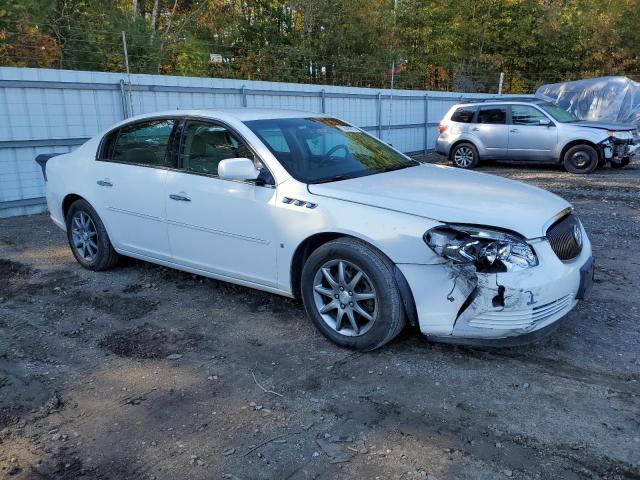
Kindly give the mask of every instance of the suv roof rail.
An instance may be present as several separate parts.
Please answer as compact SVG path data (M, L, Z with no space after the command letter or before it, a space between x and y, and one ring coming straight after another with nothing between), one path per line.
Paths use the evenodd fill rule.
M520 101L533 102L531 101L543 102L544 100L534 96L519 96L521 97L513 96L506 97L504 96L495 96L497 97L471 98L462 98L458 103L476 103L493 102L500 101L505 102L516 101Z

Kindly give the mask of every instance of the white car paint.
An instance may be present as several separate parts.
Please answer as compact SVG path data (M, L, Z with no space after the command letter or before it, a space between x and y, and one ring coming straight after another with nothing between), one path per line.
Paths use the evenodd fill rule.
M415 301L420 331L426 335L453 338L502 338L538 330L556 321L573 308L580 281L580 268L591 255L591 247L583 229L584 244L579 257L568 262L560 261L543 235L554 218L571 206L564 199L543 190L494 176L441 166L423 165L402 170L328 183L308 185L294 179L243 121L276 118L315 117L319 114L294 111L241 109L172 111L130 118L121 124L141 119L163 116L177 118L186 116L222 121L244 137L276 180L274 186L259 186L249 183L195 175L171 169L160 169L96 161L96 152L106 129L73 152L51 158L46 165L48 206L53 220L61 229L66 229L62 205L66 195L77 195L87 200L100 214L117 253L202 275L292 297L296 280L291 276L292 264L298 248L311 236L326 233L348 235L362 239L382 251L403 272ZM475 286L455 273L450 264L424 244L423 233L444 222L475 224L513 230L529 240L538 255L540 265L523 271L477 275L477 296L459 319L457 314ZM534 316L534 308L561 300L565 302L539 322L524 326L511 320ZM491 301L500 285L506 286L505 307L494 308ZM316 204L317 208L307 208L282 201L286 197ZM496 319L497 324L487 327L473 322L484 315ZM170 194L189 196L190 202L168 201ZM99 186L98 181L111 183L112 187Z
M311 193L412 214L451 223L486 224L488 215L499 216L500 226L517 232L530 239L544 235L542 228L547 220L565 208L570 207L569 203L550 192L496 176L463 170L453 171L450 167L426 164L415 168L396 171L381 175L368 176L335 183L310 185L309 189ZM522 217L525 212L527 217L525 222Z

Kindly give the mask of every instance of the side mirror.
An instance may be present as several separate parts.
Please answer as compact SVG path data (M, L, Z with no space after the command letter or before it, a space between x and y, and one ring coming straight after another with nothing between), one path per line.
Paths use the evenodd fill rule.
M539 124L542 126L547 126L547 127L551 125L551 121L547 118L542 118L539 120Z
M242 181L256 181L260 175L260 171L255 166L253 161L247 158L232 158L223 160L218 165L218 176L223 179Z

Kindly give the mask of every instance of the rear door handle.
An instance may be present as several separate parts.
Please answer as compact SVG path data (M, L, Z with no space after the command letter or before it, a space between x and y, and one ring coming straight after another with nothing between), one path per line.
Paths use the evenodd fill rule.
M113 185L109 179L105 179L103 180L99 180L97 181L97 185L105 187L112 187Z
M475 127L471 129L473 130L471 131L477 131L481 130L477 127Z
M188 197L183 195L174 194L170 194L169 197L171 199L177 201L182 201L189 202L192 200Z
M513 133L518 133L519 131L519 129L515 128L517 129L511 129L510 132Z

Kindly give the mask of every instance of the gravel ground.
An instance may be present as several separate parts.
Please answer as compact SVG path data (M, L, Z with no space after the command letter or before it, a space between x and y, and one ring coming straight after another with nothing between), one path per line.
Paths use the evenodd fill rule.
M430 343L411 328L378 352L362 354L339 349L318 334L295 301L131 260L111 272L93 273L82 269L74 260L61 233L45 215L0 220L0 477L45 479L352 479L448 479L567 478L640 479L640 346L638 287L640 283L640 166L636 163L623 170L604 169L590 176L573 176L555 168L488 165L479 169L549 189L573 202L591 237L597 262L596 282L591 297L577 306L555 334L535 346L507 349L474 349Z

